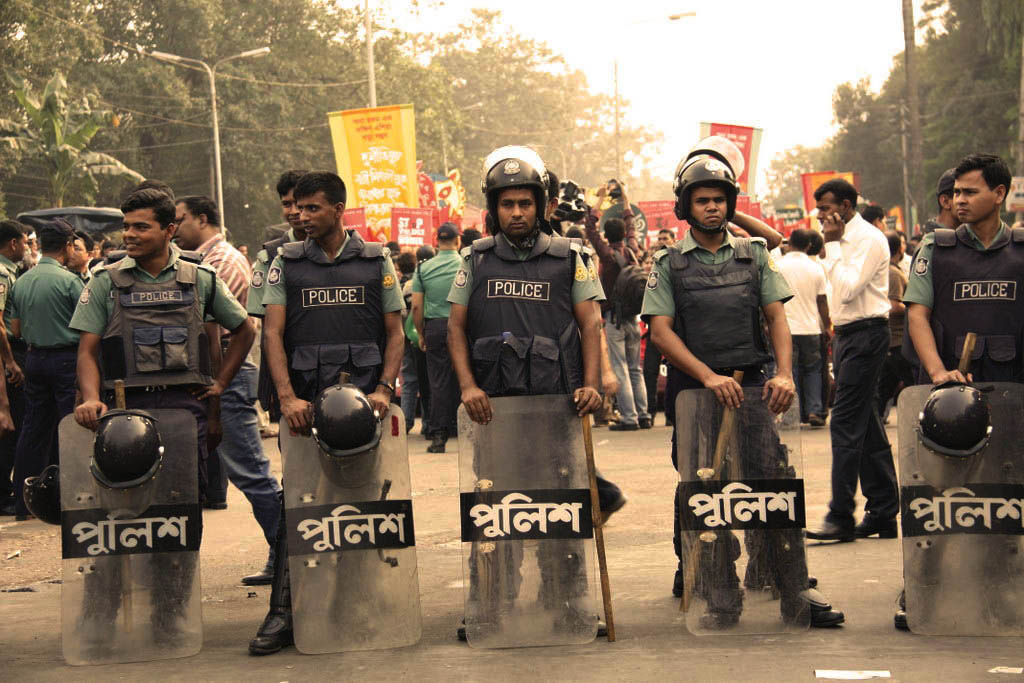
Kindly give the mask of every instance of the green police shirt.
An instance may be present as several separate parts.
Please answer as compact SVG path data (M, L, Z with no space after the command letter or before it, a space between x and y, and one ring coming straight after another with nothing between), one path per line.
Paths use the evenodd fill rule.
M412 292L424 294L424 318L428 319L439 318L447 318L450 310L448 295L460 266L461 258L457 250L451 249L442 249L433 257L417 266L412 281Z
M933 309L934 300L932 262L935 234L933 232L925 234L911 265L908 284L904 292L903 301L907 303L917 303ZM967 231L971 239L971 246L978 251L986 251L986 249L968 224ZM1004 236L1004 232L1008 229L1006 224L1002 222L992 243L994 244Z
M256 261L252 265L252 274L246 308L249 315L262 318L264 315L263 296L265 288L266 275L270 265L270 258L265 248L257 253ZM293 228L289 228L284 235L286 239L285 243L298 240Z
M654 255L655 263L646 286L641 315L645 321L654 316L666 316L674 318L676 314L668 249L661 249ZM792 292L766 249L764 241L755 239L752 244L753 248L752 253L760 274L760 305L764 306L777 301L784 302L793 297ZM723 245L714 253L698 245L689 230L684 237L671 247L686 253L693 250L696 259L703 264L711 265L724 263L733 257L735 238L731 233L726 232Z
M232 294L225 283L208 266L198 266L196 289L201 314L205 320L213 320L226 329L233 330L243 323L247 316L245 310ZM96 270L78 301L70 327L79 331L102 335L105 331L114 308L114 302L111 278L105 267ZM155 277L136 265L133 259L126 257L116 264L126 263L136 278L143 282L158 283L168 281L174 277L181 251L172 243L170 258L161 272ZM206 310L212 287L216 287L210 311Z
M575 251L571 251L572 257L576 259L574 267L574 280L571 292L573 305L586 301L594 300L599 302L603 297L603 293L596 279L596 272L583 256ZM473 286L473 266L471 256L471 247L467 247L461 250L461 264L448 295L448 302L452 304L468 305ZM532 250L522 250L515 247L503 235L499 235L496 239L506 240L516 255L520 260L526 260Z
M78 345L79 333L68 326L75 310L75 306L83 289L83 282L77 275L69 271L53 258L44 255L36 265L18 279L12 289L9 304L11 320L20 320L21 336L27 344L39 348L52 348Z
M384 248L383 252L382 295L382 308L385 313L405 311L405 304L399 281L388 249ZM281 256L277 254L268 271L267 282L262 297L262 305L287 305L287 294L285 278ZM348 232L333 259L337 261L348 240Z
M9 339L13 339L11 332L11 307L7 305L8 300L13 286L17 278L17 265L1 254L0 255L0 309L3 313L3 320L6 332Z

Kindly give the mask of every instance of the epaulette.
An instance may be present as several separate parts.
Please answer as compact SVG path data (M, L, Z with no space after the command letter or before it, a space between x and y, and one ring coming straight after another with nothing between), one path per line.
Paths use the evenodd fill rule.
M459 252L461 257L465 260L467 260L470 258L472 251L472 245L461 248Z
M183 260L199 265L202 263L202 256L199 252L190 250L180 250L179 257Z
M934 231L934 244L943 247L951 247L955 246L957 241L956 230L945 228L941 228Z
M653 258L655 262L658 262L669 256L669 248L662 248L655 252Z

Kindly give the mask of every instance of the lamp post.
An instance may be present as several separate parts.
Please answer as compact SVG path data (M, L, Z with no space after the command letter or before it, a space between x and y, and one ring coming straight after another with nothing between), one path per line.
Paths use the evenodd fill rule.
M368 74L369 100L369 107L374 109L377 105L374 60L372 24L370 14L369 0L365 0L364 7L364 18L366 37L367 60Z
M161 60L175 63L199 65L204 68L209 78L212 113L214 144L214 157L216 181L217 204L221 213L221 221L222 227L226 225L223 192L219 130L219 123L217 109L216 80L216 71L219 66L229 61L242 58L260 57L270 53L270 47L263 47L257 49L249 50L217 61L212 67L205 62L195 59L158 51L153 51L145 54Z
M613 68L614 88L614 109L615 113L614 119L615 152L616 158L616 179L622 183L622 161L620 131L620 105L618 72L619 60L617 55L614 60ZM695 11L690 11L668 15L665 17L670 23L685 18L697 16ZM657 20L640 20L642 21L631 22L630 25L649 23Z

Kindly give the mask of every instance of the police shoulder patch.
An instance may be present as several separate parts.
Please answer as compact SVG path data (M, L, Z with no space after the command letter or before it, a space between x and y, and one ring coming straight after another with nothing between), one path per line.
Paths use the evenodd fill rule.
M264 283L264 271L259 269L255 269L252 274L251 285L254 288L261 288Z
M589 278L589 274L587 269L584 265L580 264L576 266L575 275L575 280L581 282L585 281Z
M652 270L648 278L647 283L647 288L653 290L657 288L658 284L658 271Z
M79 299L79 304L84 305L88 305L90 298L90 289L87 287L83 289ZM0 287L4 287L1 284Z
M6 295L7 291L7 284L2 282L0 282L0 297Z
M915 274L919 275L923 275L927 273L929 265L928 258L918 257L914 262L914 270Z
M598 272L595 263L591 258L588 265L588 269L589 275L591 280L598 280Z
M276 285L280 282L282 273L280 267L274 266L269 269L267 279L268 284L272 285Z
M389 273L385 274L382 280L382 286L386 289L392 289L395 285L395 280L394 276Z
M455 287L462 288L466 286L468 279L468 275L466 271L460 268L455 278L454 283Z
M767 255L767 265L769 269L775 272L779 272L779 269L773 258L769 252Z

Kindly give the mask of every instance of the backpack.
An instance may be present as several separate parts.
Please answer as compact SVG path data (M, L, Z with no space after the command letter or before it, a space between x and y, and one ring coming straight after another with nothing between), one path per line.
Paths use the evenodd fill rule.
M609 299L614 311L616 319L632 318L640 314L642 310L643 300L648 277L639 265L634 262L629 263L624 255L616 252L615 259L620 267L620 271L609 294Z

